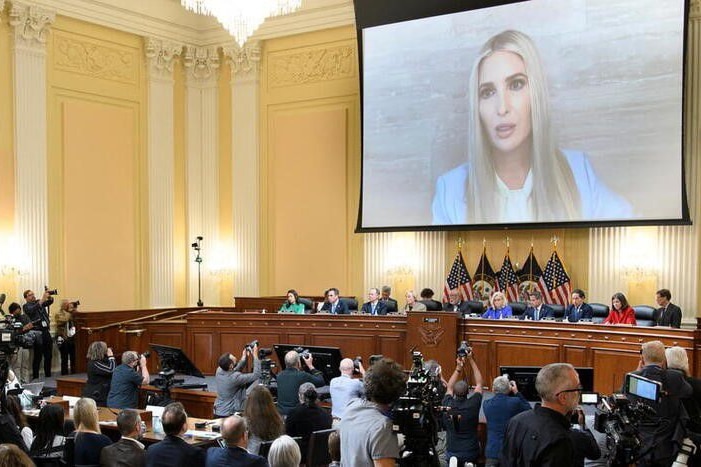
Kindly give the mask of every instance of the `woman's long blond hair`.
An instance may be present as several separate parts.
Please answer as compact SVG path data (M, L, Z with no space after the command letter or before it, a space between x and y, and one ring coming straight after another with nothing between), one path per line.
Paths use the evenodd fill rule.
M95 401L89 398L81 398L76 403L74 409L74 424L75 422L77 432L90 431L100 433L99 418L97 407Z
M483 60L498 50L512 52L521 57L525 66L530 91L532 138L532 162L533 189L532 194L535 221L571 220L580 218L580 197L573 175L566 157L556 146L550 124L550 111L547 80L537 49L530 38L520 31L507 30L489 39L482 48L471 72L469 86L469 110L468 155L470 162L466 186L467 219L469 223L494 223L500 216L493 194L497 192L495 177L495 169L492 158L488 134L482 127L479 111L479 72Z

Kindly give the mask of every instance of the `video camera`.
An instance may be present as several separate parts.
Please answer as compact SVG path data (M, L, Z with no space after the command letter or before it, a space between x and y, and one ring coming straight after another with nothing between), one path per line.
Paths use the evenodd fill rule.
M657 417L655 410L644 401L657 402L661 399L662 383L630 373L626 375L625 394L616 394L606 397L602 397L596 412L594 428L598 431L606 434L608 448L614 465L628 465L633 463L646 453L640 451L643 447L640 433L641 426L656 423ZM632 400L629 396L633 396Z
M408 379L406 392L393 405L391 416L394 424L394 430L404 434L406 439L403 450L400 456L399 465L414 466L419 467L440 465L436 448L439 413L444 410L440 405L440 394L439 381L435 376L431 376L424 368L424 362L422 352L412 351L412 357L413 366Z
M35 330L23 331L23 324L12 316L8 315L4 320L0 321L0 357L2 357L13 354L20 348L24 348L28 349L33 347L37 342L41 340L41 331ZM38 320L31 324L39 324Z
M49 289L49 287L45 285L43 290L51 296L58 295L58 290L56 289Z

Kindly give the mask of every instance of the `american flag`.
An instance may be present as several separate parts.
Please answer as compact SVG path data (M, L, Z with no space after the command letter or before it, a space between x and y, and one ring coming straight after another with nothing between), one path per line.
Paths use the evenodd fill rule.
M476 270L473 276L472 287L473 285L473 295L476 300L480 300L489 299L494 290L497 288L497 280L496 275L487 257L485 247Z
M518 290L519 280L512 265L508 251L507 251L500 270L497 274L497 289L503 292L506 296L508 301L511 302L518 301Z
M443 302L447 304L448 300L449 292L457 289L463 301L469 300L473 299L472 281L465 265L462 254L459 250L455 259L448 276L444 287Z
M521 290L523 282L530 282L541 292L545 303L551 303L547 287L543 279L543 273L533 252L533 248L531 248L529 255L523 264L523 266L517 273L520 283L519 287Z
M570 279L556 251L553 251L543 274L543 278L549 293L552 303L556 303L562 305L568 305L571 293L571 284Z

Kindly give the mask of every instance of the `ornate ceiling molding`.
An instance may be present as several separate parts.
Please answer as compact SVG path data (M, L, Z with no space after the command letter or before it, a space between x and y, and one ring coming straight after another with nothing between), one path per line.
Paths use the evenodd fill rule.
M182 44L178 44L173 42L161 40L151 37L145 38L145 54L148 60L149 66L149 76L154 77L159 77L172 78L175 60L181 55L183 48Z
M185 46L183 58L183 62L188 72L188 76L198 81L205 81L216 75L216 72L220 65L219 53L215 47L207 47Z
M61 15L100 25L146 37L151 37L203 47L234 43L233 39L219 24L214 18L194 14L181 7L179 0L25 0L37 6L54 10ZM289 15L268 19L253 37L252 40L260 40L355 24L352 0L304 0L302 8L299 12Z
M52 11L22 2L14 2L13 0L9 13L9 23L14 29L15 44L27 47L40 48L44 48L49 32L51 26L55 20L56 13Z
M231 77L258 73L260 67L261 53L259 42L249 42L242 48L236 46L228 47L224 47L223 51L231 70Z

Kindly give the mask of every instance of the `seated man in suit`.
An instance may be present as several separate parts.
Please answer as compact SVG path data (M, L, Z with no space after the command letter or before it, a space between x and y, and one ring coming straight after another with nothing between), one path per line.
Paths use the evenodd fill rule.
M671 299L671 292L667 289L661 289L656 292L656 301L660 308L656 310L656 311L653 317L656 326L669 326L675 328L680 328L681 324L682 313L681 308L669 302Z
M337 288L330 288L326 295L327 299L324 303L320 311L323 312L328 312L332 314L348 314L350 313L347 305L344 301L340 300L339 294L341 294Z
M199 448L188 444L183 437L188 428L187 414L182 404L178 402L174 402L165 407L162 416L163 429L166 436L163 440L150 446L146 453L146 467L204 467L205 452Z
M381 301L385 303L386 307L388 313L393 313L398 311L398 303L395 299L391 298L391 287L386 285L382 287L381 297Z
M554 318L555 314L553 309L547 305L543 304L542 295L540 291L535 290L528 293L528 307L524 313L522 319L539 320L550 317Z
M463 301L461 296L458 290L451 290L448 297L449 301L443 305L443 311L453 311L458 312L462 314L469 313L469 307L467 302Z
M442 310L442 303L438 301L433 299L434 293L433 289L427 288L423 288L420 293L421 299L420 301L426 306L427 310L434 311Z
M576 289L571 293L572 303L568 307L565 314L565 318L570 322L577 322L583 319L591 320L593 317L593 309L586 303L584 303L585 295L581 289Z
M141 419L137 411L132 409L126 409L121 411L117 418L117 426L121 435L121 439L117 442L103 448L100 454L100 465L104 467L120 467L124 466L139 467L143 467L146 462L146 453L144 445L137 440L142 434L142 430Z
M369 301L363 304L361 309L362 313L374 315L387 315L387 310L386 303L380 300L380 293L379 289L375 288L370 288L368 294L368 299Z
M208 449L206 457L206 466L209 467L239 466L244 467L266 467L269 465L266 459L260 456L249 453L246 449L248 441L248 425L246 419L238 415L234 415L227 418L222 422L221 433L227 447L223 449L219 447L212 447Z

